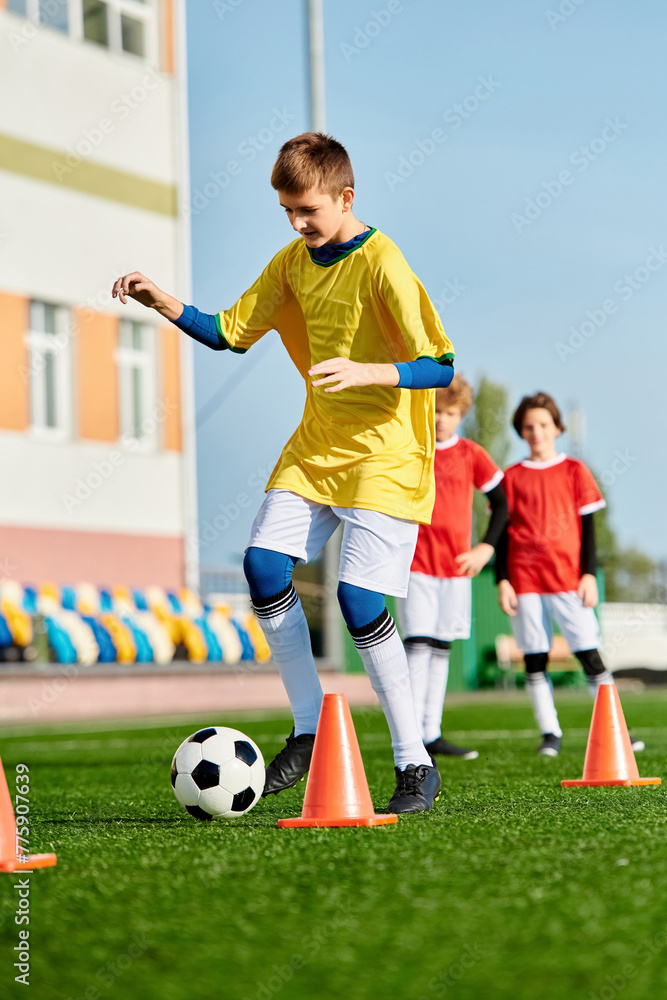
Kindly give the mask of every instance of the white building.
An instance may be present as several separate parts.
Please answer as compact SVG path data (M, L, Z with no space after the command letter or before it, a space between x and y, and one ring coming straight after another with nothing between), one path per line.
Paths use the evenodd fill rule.
M181 298L190 301L188 222L180 207L188 202L184 0L0 0L0 578L37 581L178 585L197 583L192 359L190 339L138 304L113 302L109 291L116 276L138 268Z

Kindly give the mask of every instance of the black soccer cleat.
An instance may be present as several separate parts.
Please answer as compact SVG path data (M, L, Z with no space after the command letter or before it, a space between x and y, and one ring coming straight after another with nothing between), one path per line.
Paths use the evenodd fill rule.
M444 737L440 736L437 739L425 745L425 748L431 756L438 755L457 757L467 760L472 760L478 758L479 754L478 750L471 750L460 747L448 742Z
M555 757L559 755L561 744L561 738L551 733L547 733L542 735L542 741L540 745L537 749L537 754L544 756Z
M387 807L386 812L391 813L414 813L430 810L440 794L441 786L441 778L435 762L432 757L432 766L409 764L404 771L395 766L396 778L397 782L394 794Z
M261 795L277 794L284 790L295 786L305 775L310 767L315 738L315 734L302 734L295 738L293 729L286 741L286 745L270 763L266 768L266 776L264 789Z

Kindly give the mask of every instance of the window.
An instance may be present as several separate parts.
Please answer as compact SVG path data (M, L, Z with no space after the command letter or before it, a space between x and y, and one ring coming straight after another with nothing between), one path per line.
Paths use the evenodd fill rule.
M39 437L49 440L62 440L69 436L71 424L71 379L70 375L71 357L67 310L49 303L33 300L30 307L30 330L28 334L28 344L30 352L30 393L32 430Z
M108 23L107 14L107 4L101 0L83 0L83 34L85 39L99 44L108 47L109 43Z
M131 321L122 321L118 354L120 401L121 438L127 445L136 447L137 442L147 449L156 446L156 431L158 423L156 415L154 356L154 331L150 326Z
M28 18L34 22L65 33L69 33L69 0L8 0L7 9L12 12Z
M142 0L70 0L82 3L82 33L84 38L115 51L120 51L142 57L148 56L147 45L146 26L152 15L151 7Z
M133 19L125 14L121 14L121 39L123 51L142 56L144 53L144 24L140 21Z
M157 59L157 41L154 37L154 7L157 0L81 0L7 0L7 9L40 25L49 27L77 38L81 38L115 52L121 52L153 60Z

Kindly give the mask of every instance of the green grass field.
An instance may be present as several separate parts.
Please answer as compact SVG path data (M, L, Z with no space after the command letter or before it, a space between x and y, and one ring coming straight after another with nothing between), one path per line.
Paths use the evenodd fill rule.
M442 997L526 1000L663 998L667 993L667 818L664 788L563 790L561 777L580 777L592 704L585 695L567 693L558 699L566 746L558 760L538 758L530 708L522 695L450 701L445 714L446 733L481 750L478 761L443 761L443 794L431 814L399 818L398 825L375 829L277 830L276 819L299 813L305 785L264 801L240 821L201 823L190 818L174 800L169 781L169 760L180 741L203 724L230 724L250 734L269 760L289 729L286 717L239 715L156 724L3 730L0 747L10 788L15 788L15 764L30 765L31 851L57 851L59 866L30 876L30 988L13 983L18 876L0 875L0 997L27 995L34 1000L130 998L134 1000L282 1000L324 998L435 1000ZM648 743L638 760L642 776L665 775L667 691L621 696L631 729ZM393 768L384 720L377 711L353 713L374 802L381 810L393 790Z

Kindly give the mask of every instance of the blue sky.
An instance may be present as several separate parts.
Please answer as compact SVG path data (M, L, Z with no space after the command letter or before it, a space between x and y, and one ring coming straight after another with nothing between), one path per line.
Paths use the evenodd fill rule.
M474 384L483 373L507 387L512 403L537 388L552 392L565 410L576 404L586 412L585 458L601 476L620 541L667 558L661 506L667 490L667 415L662 400L667 358L664 324L667 284L667 202L664 195L667 8L658 0L633 5L617 0L516 0L510 5L484 0L441 2L437 0L324 0L327 128L348 147L356 174L356 214L394 239L436 303L457 352L457 366ZM268 179L281 142L309 128L305 9L303 0L221 0L187 5L194 291L194 304L211 313L230 306L292 234ZM238 565L269 471L299 420L304 400L303 384L273 331L243 357L196 347L201 562L207 566ZM518 440L513 458L523 455Z

